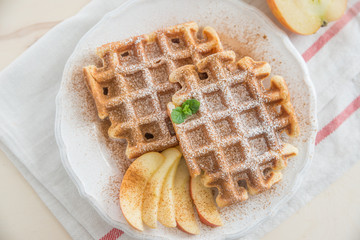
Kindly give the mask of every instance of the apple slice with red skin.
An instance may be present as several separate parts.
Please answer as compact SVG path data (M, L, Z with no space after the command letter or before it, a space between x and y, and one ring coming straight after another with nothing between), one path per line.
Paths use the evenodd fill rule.
M189 234L200 234L200 229L196 219L192 201L190 195L190 175L184 159L181 159L175 176L174 187L175 212L176 221L178 229Z
M144 195L144 191L147 184L152 175L157 171L161 164L163 164L165 158L162 154L155 152L151 152L143 155L136 159L130 166L126 172L123 179L121 184L119 197L120 201L120 207L123 214L128 223L134 228L140 231L143 231L142 212L142 204Z
M222 226L222 221L215 202L212 192L210 188L205 187L201 181L201 176L191 177L190 186L190 194L196 208L199 218L202 223L211 227L215 227Z
M279 21L283 25L290 30L296 33L304 35L309 35L315 33L321 26L326 26L328 22L337 20L343 15L347 4L347 0L267 0L269 7L274 15Z

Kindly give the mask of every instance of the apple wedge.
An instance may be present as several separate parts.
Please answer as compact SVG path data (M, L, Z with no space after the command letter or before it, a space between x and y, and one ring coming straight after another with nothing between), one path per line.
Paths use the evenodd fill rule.
M177 168L181 157L181 153L180 152L180 157L176 158L176 160L170 169L163 185L159 204L158 215L158 219L160 223L167 227L176 227L175 210L174 199L174 195L173 191L174 187L174 181ZM169 158L169 154L179 154L174 152L176 151L164 151L163 154L165 158Z
M190 189L189 185L190 181L190 175L184 159L181 159L175 176L174 187L175 213L177 226L181 230L187 233L192 234L199 234L200 230L198 224L196 220L193 206L192 201L190 195Z
M328 22L337 20L342 16L346 8L347 0L266 0L269 6L274 15L280 22L283 25L293 32L300 34L307 35L315 33L321 26L325 26Z
M143 231L142 212L142 204L143 200L144 190L148 181L151 177L161 165L164 161L164 157L161 153L151 152L143 155L135 160L130 166L126 172L123 179L121 184L119 197L121 210L125 218L130 225L134 228L140 231Z
M201 222L211 227L215 227L222 226L222 221L215 202L212 192L210 188L205 187L201 181L201 176L191 177L190 186L190 194L195 206Z
M142 216L143 222L151 228L157 228L158 210L162 187L168 173L171 168L181 157L181 153L175 148L169 148L161 153L165 158L164 162L154 174L148 182L145 189L144 194L142 209Z

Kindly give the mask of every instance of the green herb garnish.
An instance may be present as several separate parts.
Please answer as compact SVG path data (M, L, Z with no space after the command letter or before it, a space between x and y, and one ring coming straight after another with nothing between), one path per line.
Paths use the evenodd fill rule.
M200 106L200 102L195 99L188 99L190 100L186 100L181 106L182 107L177 107L171 111L171 118L174 123L178 124L183 123L186 118L198 112Z

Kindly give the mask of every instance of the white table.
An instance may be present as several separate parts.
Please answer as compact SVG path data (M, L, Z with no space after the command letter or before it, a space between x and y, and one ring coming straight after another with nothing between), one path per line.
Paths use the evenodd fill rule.
M330 240L341 239L360 239L360 161L343 176L299 211L263 238L263 240L282 239L326 239ZM46 207L30 186L5 155L0 150L0 239L9 239L13 240L32 239L39 240L43 239L62 240L71 239L62 226ZM16 0L1 0L0 5L0 71L9 64L39 38L57 23L77 13L90 0Z

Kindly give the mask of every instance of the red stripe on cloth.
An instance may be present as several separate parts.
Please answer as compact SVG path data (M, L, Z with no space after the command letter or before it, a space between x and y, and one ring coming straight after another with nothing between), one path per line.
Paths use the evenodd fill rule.
M360 1L358 1L353 7L349 9L345 15L339 20L318 39L309 49L304 52L303 57L306 62L310 60L330 39L334 36L354 17L360 12ZM360 95L341 113L327 125L319 131L316 137L315 146L319 143L333 132L351 115L360 107ZM124 232L118 229L114 228L101 238L98 240L115 240L121 236Z
M303 53L303 57L306 63L307 62L324 46L324 45L342 29L346 24L360 12L360 1L358 1L354 6L349 9L340 20L339 20L332 26L310 47Z
M319 144L321 141L331 134L347 119L357 110L360 108L360 96L358 96L354 101L349 104L346 108L329 123L319 131L316 137L315 145ZM113 229L100 239L101 240L115 240L123 234L123 231L119 230L120 229L113 228Z
M124 232L118 229L114 228L111 230L105 235L101 238L98 240L115 240L121 236Z
M328 136L334 132L341 124L353 114L356 110L360 108L360 96L358 96L353 102L349 104L346 108L329 123L325 126L318 132L316 137L315 144L316 145L318 144Z

